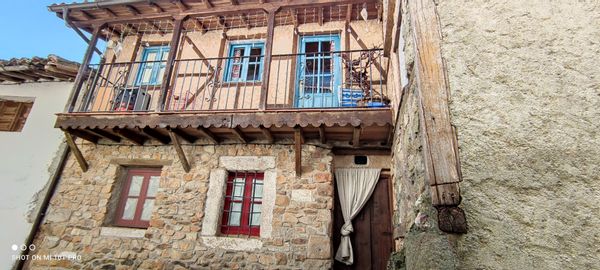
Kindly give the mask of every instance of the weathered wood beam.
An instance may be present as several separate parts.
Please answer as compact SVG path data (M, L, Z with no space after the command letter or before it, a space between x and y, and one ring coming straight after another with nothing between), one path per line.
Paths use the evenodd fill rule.
M136 16L141 14L141 13L138 9L131 5L125 5L125 7L131 15Z
M79 165L83 172L87 172L88 170L88 164L79 149L75 143L74 139L71 134L65 131L66 132L64 132L67 143L71 152L72 152L76 159Z
M233 5L238 5L239 4L237 0L230 0L230 3Z
M96 17L92 15L88 12L84 10L80 10L81 14L88 20L92 20L96 19Z
M73 85L73 89L71 92L69 99L69 104L67 110L69 112L73 112L78 99L79 94L83 85L85 78L85 74L88 68L88 65L93 55L94 50L96 46L100 33L104 25L98 25L94 30L83 59L79 69L78 74L75 80Z
M197 141L199 138L179 128L170 128L169 130L173 131L176 134L183 139L189 143L193 143Z
M116 13L109 8L105 8L101 9L106 13L106 15L112 18L116 18L118 17Z
M87 131L103 138L105 138L116 143L118 143L121 141L121 137L118 136L114 134L98 128L93 128L95 129L86 129L86 131Z
M296 176L300 176L302 173L302 149L303 137L301 128L297 127L295 128L294 129L294 139L295 159L295 168Z
M213 8L213 3L212 5L211 0L204 0L204 1L206 8Z
M0 74L0 79L7 81L18 83L24 82L25 81L24 79L16 78L11 76L7 76L2 74Z
M38 77L32 76L18 72L6 72L6 70L3 74L8 76L17 78L25 80L38 81L39 79Z
M448 81L441 50L441 31L435 4L432 0L416 0L408 1L408 5L415 46L416 78L419 90L421 131L423 142L423 153L425 157L426 178L431 186L433 206L457 206L460 202L459 182L461 181L457 168L458 161L448 107L449 88Z
M263 63L263 69L261 89L259 105L259 110L266 110L268 90L269 85L270 71L272 55L273 41L275 21L276 10L270 10L268 14L267 27L267 34L265 46L265 51Z
M67 128L68 133L69 133L75 136L90 142L96 144L100 138L100 137L96 135L91 133L84 130L77 129L73 129L69 128L68 130Z
M352 140L352 146L355 147L359 147L360 145L360 141L361 127L354 127L353 131Z
M346 24L349 24L351 22L352 18L353 5L352 4L348 4L346 8L346 16L345 20Z
M152 138L157 140L158 141L163 144L167 144L171 142L171 138L170 137L163 134L152 128L148 127L144 127L142 130L144 133L145 134Z
M272 135L271 131L267 128L261 125L260 128L261 131L263 135L269 144L272 144L274 141L273 135Z
M113 132L137 145L143 145L147 139L146 137L137 132L127 128L113 128Z
M152 2L148 2L148 5L152 8L154 12L160 13L164 12L164 10L161 6L156 3Z
M326 144L327 141L325 129L325 125L323 124L319 126L319 135L320 143L322 144Z
M174 132L169 130L169 135L171 140L180 160L185 172L189 172L191 168L189 163L182 148L178 137Z
M170 48L168 56L161 86L161 93L159 98L159 102L157 107L157 111L161 111L165 109L166 100L168 93L172 76L174 72L173 71L175 61L179 47L179 43L181 39L182 25L187 16L180 16L175 20L174 24L174 28L170 44Z
M396 10L396 0L387 0L387 8L385 9L387 13L385 17L384 28L384 40L383 49L385 57L389 57L393 41L394 33L393 29L395 24L394 21L394 17ZM399 20L401 15L398 15Z
M174 4L183 12L189 9L189 7L186 3L181 0L175 0Z
M208 31L206 27L199 19L195 18L194 20L197 25L200 29L202 34L206 33Z
M324 8L322 7L318 9L318 22L319 26L322 26L324 23Z
M237 127L231 129L231 133L239 140L244 143L248 143L248 141L246 137L241 130Z
M198 127L198 132L204 137L211 141L212 143L217 144L218 144L220 140L209 130L206 128L202 127Z

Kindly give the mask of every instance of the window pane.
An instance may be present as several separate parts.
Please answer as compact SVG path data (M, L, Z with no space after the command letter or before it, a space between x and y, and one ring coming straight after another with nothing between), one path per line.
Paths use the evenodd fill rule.
M151 79L152 70L152 66L150 65L145 65L143 68L143 72L140 81L142 83L149 83Z
M139 219L147 221L150 220L150 219L154 205L154 199L148 199L144 201L143 209L142 211L141 218Z
M252 48L250 52L250 56L251 56L249 60L251 62L256 62L260 61L260 57L262 53L262 48Z
M258 200L259 200L262 198L263 194L263 188L262 181L258 180L255 179L254 182L253 186L252 195L253 199Z
M135 175L131 177L131 183L129 189L128 196L136 196L136 197L140 195L141 188L143 181L144 177L143 176Z
M306 60L305 69L305 74L314 74L318 72L317 68L317 64L316 59L308 59Z
M144 60L149 62L151 61L155 61L156 59L156 54L158 53L154 52L149 52L146 55L146 59Z
M122 219L127 220L132 220L134 217L136 209L138 199L136 198L128 198L126 201L126 202L123 213Z
M233 187L232 198L234 200L242 200L243 198L244 189L245 179L243 178L238 178L234 179Z
M249 81L254 81L259 79L259 65L257 64L249 64L248 67L247 77L246 80Z
M230 208L228 225L233 226L240 226L241 220L242 203L239 203L233 202L229 205L231 206Z
M332 59L330 58L326 59L322 59L320 65L321 63L321 67L320 68L322 73L326 73L330 74L332 69Z
M233 54L233 63L238 63L242 62L242 56L244 56L245 48L235 48Z
M159 84L162 82L162 79L164 75L165 69L165 67L163 66L161 66L158 71L156 77L152 83Z
M168 57L169 50L167 49L163 49L162 54L161 60L164 61L166 61Z
M151 176L149 182L147 194L148 197L155 197L158 189L159 185L160 176Z
M250 215L250 222L249 220L250 226L260 226L261 218L261 204L252 204Z
M319 51L319 42L307 42L305 46L305 52L310 56L315 55L310 53L315 53Z

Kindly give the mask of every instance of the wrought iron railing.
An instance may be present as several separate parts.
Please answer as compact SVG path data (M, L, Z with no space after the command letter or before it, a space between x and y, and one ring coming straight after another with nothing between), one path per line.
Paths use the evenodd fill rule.
M269 76L263 77L265 56L251 56L195 59L180 59L173 62L171 76L165 76L166 61L107 63L90 65L88 71L81 75L85 79L75 106L73 112L136 112L159 111L238 111L253 110L327 108L382 107L389 105L386 77L385 60L380 49L277 55L272 55ZM168 77L169 83L163 82Z

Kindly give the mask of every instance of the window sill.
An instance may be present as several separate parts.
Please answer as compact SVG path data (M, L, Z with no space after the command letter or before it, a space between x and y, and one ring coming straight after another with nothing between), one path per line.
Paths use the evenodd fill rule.
M256 238L243 238L233 237L211 236L202 236L201 239L204 244L208 247L213 248L220 248L228 250L241 251L251 251L261 249L263 246L263 242Z
M100 236L114 237L127 238L144 238L146 231L146 229L133 228L117 227L101 227Z

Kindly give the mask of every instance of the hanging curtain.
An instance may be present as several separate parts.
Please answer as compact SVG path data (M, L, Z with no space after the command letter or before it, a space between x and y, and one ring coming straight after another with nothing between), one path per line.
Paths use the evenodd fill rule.
M361 168L346 168L342 169L336 169L335 173L339 199L341 207L344 223L341 229L341 241L336 254L335 259L348 265L353 265L353 252L349 234L353 232L352 219L359 213L370 197L374 190L380 174L381 169Z

